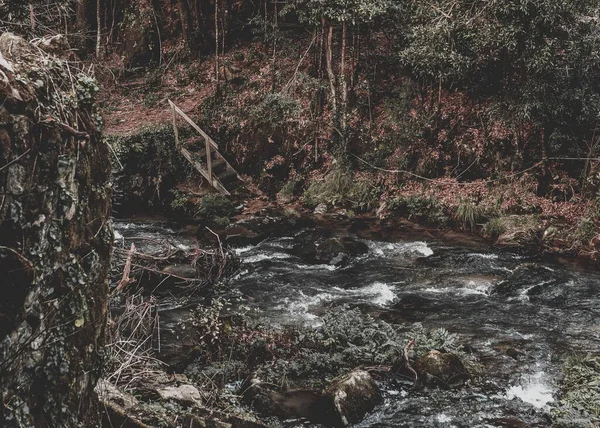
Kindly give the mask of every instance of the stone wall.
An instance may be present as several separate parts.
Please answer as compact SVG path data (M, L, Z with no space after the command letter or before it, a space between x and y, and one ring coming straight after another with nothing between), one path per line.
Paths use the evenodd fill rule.
M93 426L98 422L93 389L100 374L107 310L108 284L107 280L113 235L109 220L110 210L110 170L109 153L97 130L94 108L95 82L59 57L44 51L44 44L32 45L9 33L0 35L0 353L0 426L70 427Z

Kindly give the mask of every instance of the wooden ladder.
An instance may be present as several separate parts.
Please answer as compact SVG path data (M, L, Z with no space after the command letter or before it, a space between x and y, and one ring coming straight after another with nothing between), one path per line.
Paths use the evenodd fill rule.
M234 180L242 180L237 172L218 151L218 146L214 140L207 134L177 106L170 100L168 100L172 113L173 126L176 146L181 153L208 182L223 195L231 195L223 183L228 183ZM191 152L184 147L180 142L176 119L177 115L181 116L188 124L197 131L204 140L204 148L196 153Z

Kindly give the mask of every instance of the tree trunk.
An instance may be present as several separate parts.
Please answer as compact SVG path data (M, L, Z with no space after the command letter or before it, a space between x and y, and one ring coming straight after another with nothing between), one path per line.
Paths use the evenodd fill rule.
M333 71L332 58L332 49L333 29L333 25L328 26L327 38L325 46L326 52L326 65L330 88L330 92L332 111L334 117L338 116L337 115L337 103L336 86L336 82L335 75Z
M193 46L190 33L190 16L186 0L177 0L177 5L180 18L182 31L182 35L186 49L192 54Z
M76 21L75 26L77 31L80 32L82 37L84 37L84 40L87 39L88 32L89 28L88 15L88 0L77 0L76 7ZM85 40L83 44L86 44Z
M215 27L215 72L216 90L218 93L219 89L219 18L218 20L219 12L219 0L215 0L215 11L214 13Z
M342 148L345 152L347 137L347 106L348 88L346 72L346 56L347 34L347 25L346 21L343 21L342 26L342 35L341 58L340 72L341 82L341 100L340 123L340 128L342 136Z
M36 20L34 6L32 2L31 3L30 1L29 6L30 25L32 31L35 31L36 27Z
M101 0L96 0L96 19L97 23L96 44L96 57L101 59L102 53L102 42L101 38L102 32L102 22L101 17L102 15Z

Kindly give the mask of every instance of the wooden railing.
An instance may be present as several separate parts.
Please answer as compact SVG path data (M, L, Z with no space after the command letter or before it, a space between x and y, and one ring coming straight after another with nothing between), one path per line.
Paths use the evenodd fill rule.
M170 100L168 100L172 113L173 126L175 137L175 142L176 146L187 160L206 178L211 185L221 193L227 195L231 195L219 178L213 174L212 154L213 150L217 159L221 158L226 170L231 171L231 175L235 174L239 178L238 174L219 152L217 143L205 132L185 113ZM206 169L199 161L195 160L191 153L180 143L178 130L176 120L178 115L182 118L203 137L205 143L206 163Z

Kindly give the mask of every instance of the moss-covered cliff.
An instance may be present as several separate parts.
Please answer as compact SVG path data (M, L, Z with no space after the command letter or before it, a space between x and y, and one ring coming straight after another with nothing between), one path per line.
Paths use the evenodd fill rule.
M93 80L69 66L67 61L44 51L53 41L33 45L6 32L0 38L0 356L1 426L71 427L92 425L96 422L93 392L101 364L106 316L108 287L107 278L112 239L110 223L110 166L107 147L102 143L94 115L94 95L98 91Z

